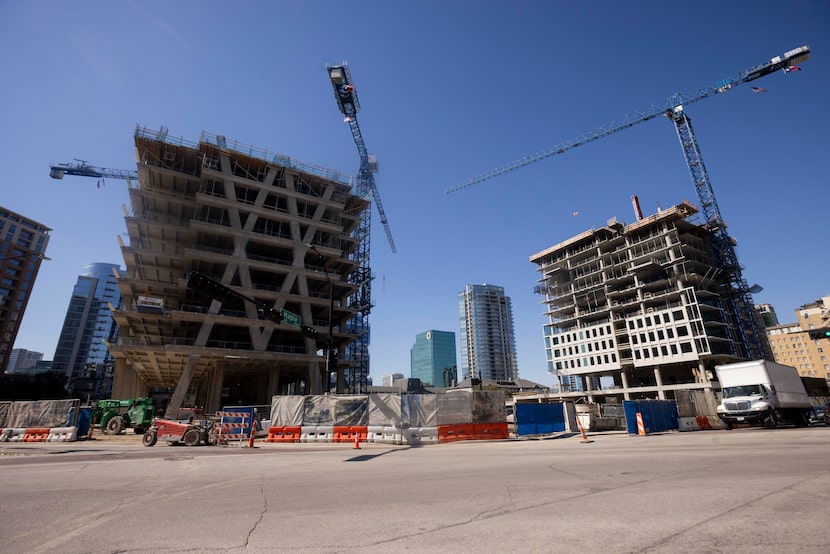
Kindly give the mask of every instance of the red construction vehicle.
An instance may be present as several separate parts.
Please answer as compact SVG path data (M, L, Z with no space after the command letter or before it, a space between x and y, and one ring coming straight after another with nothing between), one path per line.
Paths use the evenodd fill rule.
M158 440L168 441L172 444L178 444L183 443L187 446L196 446L200 444L211 445L216 444L216 436L213 432L214 421L210 419L198 420L194 419L179 421L155 418L149 429L145 433L142 440L143 445L147 447L154 446Z

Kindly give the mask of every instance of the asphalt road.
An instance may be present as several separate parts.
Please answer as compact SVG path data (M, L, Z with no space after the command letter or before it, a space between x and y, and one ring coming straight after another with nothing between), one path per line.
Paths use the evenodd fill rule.
M746 429L632 436L622 433L591 433L587 443L578 435L539 440L449 443L414 448L378 445L278 445L257 443L257 448L157 446L101 441L0 445L0 552L21 553L212 552L245 553L272 552L680 552L732 553L759 552L828 552L830 548L830 427L818 426L800 429Z

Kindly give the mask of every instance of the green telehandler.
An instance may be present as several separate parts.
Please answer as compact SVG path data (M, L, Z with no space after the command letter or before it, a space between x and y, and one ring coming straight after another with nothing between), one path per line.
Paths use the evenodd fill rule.
M154 399L149 398L121 399L109 399L96 401L92 411L91 424L99 428L106 434L114 435L119 434L127 428L133 428L135 434L143 434L150 426L155 415L155 408Z

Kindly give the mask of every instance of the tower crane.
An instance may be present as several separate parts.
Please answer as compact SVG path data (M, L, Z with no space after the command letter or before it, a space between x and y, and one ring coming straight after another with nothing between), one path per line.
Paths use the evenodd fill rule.
M57 179L61 179L66 175L84 176L102 179L107 178L111 178L138 181L138 171L112 169L93 166L83 160L75 159L75 163L55 164L50 165L50 177Z
M339 356L352 362L346 378L349 387L352 392L365 392L368 383L369 367L369 329L368 316L372 306L371 297L371 287L372 275L370 263L370 216L368 212L355 232L360 238L359 245L352 258L358 261L358 269L350 275L350 280L359 287L349 301L351 307L357 310L355 315L348 323L350 333L356 335L357 339L347 345L345 356ZM376 157L369 155L360 130L357 117L360 106L347 62L338 65L327 65L327 69L337 105L350 129L360 157L360 164L355 184L356 192L359 196L372 199L384 228L392 253L397 251L374 177L378 169Z
M738 335L737 347L743 349L732 353L751 359L761 359L769 357L753 309L751 294L755 289L750 289L743 277L732 240L728 235L689 119L683 107L714 95L724 93L741 84L747 83L781 70L787 72L797 68L797 64L807 60L811 49L805 45L793 49L764 63L749 68L742 72L690 93L672 95L661 104L654 104L644 109L629 113L622 118L580 136L472 178L458 185L446 188L445 195L529 165L650 120L662 115L674 122L679 140L700 202L703 215L712 237L712 247L718 266L727 272L729 289L724 296L734 321Z

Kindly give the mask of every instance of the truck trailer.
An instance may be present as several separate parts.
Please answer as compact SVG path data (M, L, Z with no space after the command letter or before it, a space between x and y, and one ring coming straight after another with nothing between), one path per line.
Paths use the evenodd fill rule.
M809 425L810 400L796 368L765 360L749 361L715 366L721 388L722 400L717 409L717 414L730 430L734 424L762 423L766 428L775 428L779 422L786 421L798 427L803 427Z

